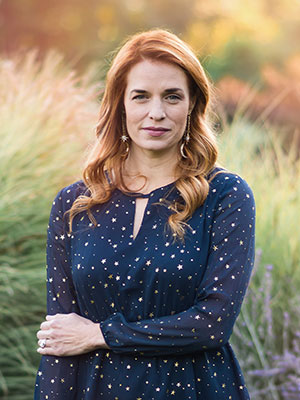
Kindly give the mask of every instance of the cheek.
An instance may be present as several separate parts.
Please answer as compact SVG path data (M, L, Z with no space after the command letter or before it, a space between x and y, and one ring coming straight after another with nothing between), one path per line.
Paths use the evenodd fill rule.
M173 120L180 131L184 132L187 122L187 114L188 113L182 112L173 116Z
M129 105L128 104L126 108L126 104L125 103L125 108L127 123L133 123L139 120L139 119L144 116L143 107L133 107Z

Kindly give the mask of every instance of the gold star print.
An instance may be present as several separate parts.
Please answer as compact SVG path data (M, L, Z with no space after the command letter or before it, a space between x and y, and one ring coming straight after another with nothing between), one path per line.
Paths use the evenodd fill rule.
M214 251L217 251L218 250L218 246L214 245L213 248Z

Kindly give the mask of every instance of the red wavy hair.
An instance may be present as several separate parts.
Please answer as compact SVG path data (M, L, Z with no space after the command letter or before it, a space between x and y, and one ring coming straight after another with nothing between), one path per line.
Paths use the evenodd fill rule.
M100 108L99 121L96 130L96 142L88 158L87 163L83 171L83 180L89 191L89 196L79 196L74 202L70 210L70 231L72 231L72 223L74 216L86 210L91 221L96 225L96 221L92 214L91 209L94 205L103 203L109 200L112 192L117 186L122 191L130 192L124 182L122 174L124 161L126 157L126 144L121 141L122 131L122 122L123 100L127 82L127 74L133 66L145 59L170 63L179 67L185 72L189 83L190 97L196 101L191 113L190 128L190 140L185 147L186 158L181 157L176 167L176 174L178 178L175 184L185 203L167 204L173 212L168 219L168 224L175 237L183 238L187 226L187 222L197 207L204 203L209 189L209 182L206 177L216 164L217 156L217 150L216 139L208 120L208 109L211 92L211 86L202 66L196 56L188 45L175 35L165 30L157 29L133 35L118 51L107 74L106 85ZM110 177L110 183L106 177Z

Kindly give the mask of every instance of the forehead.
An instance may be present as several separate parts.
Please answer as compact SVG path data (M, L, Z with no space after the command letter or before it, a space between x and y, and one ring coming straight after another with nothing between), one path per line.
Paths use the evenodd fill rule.
M154 87L164 89L172 87L182 88L182 90L188 90L188 81L187 77L185 73L181 68L176 65L170 63L158 61L143 60L132 67L129 71L127 78L127 85L126 90L139 89L147 89Z

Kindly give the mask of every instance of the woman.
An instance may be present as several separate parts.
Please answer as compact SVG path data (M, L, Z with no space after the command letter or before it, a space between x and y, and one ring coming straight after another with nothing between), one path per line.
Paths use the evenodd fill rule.
M207 121L210 85L198 60L188 46L173 34L162 30L155 30L136 35L128 40L116 56L108 73L106 88L101 106L96 143L83 174L83 179L61 190L54 200L49 221L47 251L47 294L48 314L37 334L41 361L36 380L35 399L115 399L123 400L144 399L249 399L240 368L228 341L241 306L253 265L255 208L251 189L242 178L216 166L217 152L215 140Z

